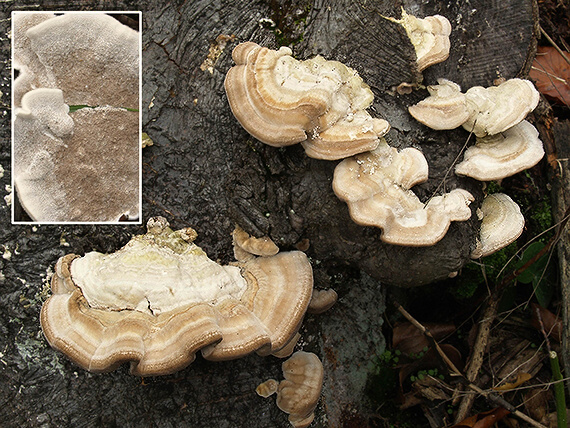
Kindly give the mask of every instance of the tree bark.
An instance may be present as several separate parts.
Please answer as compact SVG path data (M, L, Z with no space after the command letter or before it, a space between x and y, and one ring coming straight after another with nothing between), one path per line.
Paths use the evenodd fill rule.
M556 148L555 161L553 173L553 210L555 222L561 222L570 205L570 181L568 164L570 157L570 147L567 142L567 137L570 130L570 122L567 120L561 122L555 121L552 128L553 135ZM559 281L561 285L562 299L562 310L563 324L567 328L563 328L562 339L562 357L565 369L565 373L570 373L570 329L567 327L570 322L570 230L566 224L560 235L560 239L557 245L560 277ZM570 394L570 382L566 381L568 391Z

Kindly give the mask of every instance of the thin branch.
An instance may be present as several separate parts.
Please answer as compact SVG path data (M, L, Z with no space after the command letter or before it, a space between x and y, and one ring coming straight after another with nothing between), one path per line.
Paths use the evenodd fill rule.
M520 419L525 421L531 425L538 428L548 428L536 421L517 409L496 393L484 390L471 383L451 361L443 351L429 330L419 322L398 303L394 301L394 304L400 313L426 336L431 343L433 343L435 350L448 367L452 375L460 377L463 383L470 389L476 392L484 397L495 405L498 405L504 408Z
M570 218L570 205L566 211L561 221L559 222L557 231L551 238L546 245L522 266L514 271L510 274L503 278L503 279L497 288L503 288L511 282L518 276L527 269L551 249L558 241L564 229Z
M467 367L466 378L470 383L475 381L484 361L484 355L487 345L492 325L497 315L498 305L502 292L495 289L488 300L480 321L477 336L471 354L471 358ZM456 423L464 419L471 409L475 399L474 395L467 395L460 401L456 419Z
M540 30L541 34L545 36L545 37L548 41L560 54L565 60L568 64L570 64L570 60L566 55L565 53L554 41L545 31L540 25Z

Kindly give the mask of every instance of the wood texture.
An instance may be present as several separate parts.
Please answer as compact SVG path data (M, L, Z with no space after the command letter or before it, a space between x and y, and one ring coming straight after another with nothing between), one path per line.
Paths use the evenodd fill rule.
M566 212L570 206L570 180L568 164L570 157L570 145L568 141L568 135L570 135L570 122L566 120L560 122L556 121L552 129L555 143L556 141L556 165L558 168L554 171L553 178L553 204L554 218L556 223L562 221ZM561 285L562 297L562 315L564 328L562 334L563 341L561 354L563 360L565 373L570 373L570 328L567 327L570 325L570 229L567 224L560 236L558 244L559 281ZM570 393L570 382L566 382L568 392Z

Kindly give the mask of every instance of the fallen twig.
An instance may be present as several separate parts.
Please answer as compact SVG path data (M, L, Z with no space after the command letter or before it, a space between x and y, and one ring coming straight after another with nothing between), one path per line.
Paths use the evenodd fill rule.
M498 305L502 292L496 289L488 300L487 305L482 315L476 339L471 354L471 358L467 367L466 378L470 383L475 381L484 361L484 354L486 349L491 328L497 314ZM464 395L460 403L456 417L456 423L464 419L470 411L475 399L475 395Z
M563 379L560 369L559 359L557 353L551 349L549 337L546 331L543 321L541 313L537 306L535 309L536 316L540 326L541 332L545 340L549 356L552 373L552 378L554 382L554 391L557 420L557 427L567 427L567 416L565 395Z
M560 54L565 60L568 64L570 64L570 60L566 55L565 53L556 43L546 32L540 25L540 31L541 33L548 41Z
M451 372L451 375L459 377L466 386L484 397L493 404L501 406L513 414L513 415L535 427L540 428L548 428L526 415L517 409L500 396L493 392L483 390L468 380L445 354L429 330L419 322L398 303L394 301L394 304L400 313L409 321L421 331L424 333L428 340L433 344L434 348Z

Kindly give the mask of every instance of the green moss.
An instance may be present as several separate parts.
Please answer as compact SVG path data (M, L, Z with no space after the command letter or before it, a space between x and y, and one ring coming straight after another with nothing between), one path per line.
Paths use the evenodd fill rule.
M426 419L421 412L419 406L408 409L404 412L400 411L399 404L396 400L399 387L399 382L398 369L394 367L396 363L395 361L399 356L397 351L386 351L381 355L374 359L374 364L371 372L368 377L366 391L368 396L371 400L378 408L378 414L383 421L389 422L389 426L396 428L419 428L425 426L421 422Z
M503 187L497 182L495 181L491 181L486 184L485 192L488 194L500 193L504 192L504 191Z
M531 210L530 215L531 220L535 222L537 227L539 231L543 231L551 227L553 224L552 207L549 200L544 197L541 201L533 205ZM541 237L541 240L544 241L545 237Z
M299 43L303 40L308 18L313 6L310 2L299 5L293 5L290 0L286 0L280 4L274 3L273 6L272 23L270 20L261 23L265 28L273 30L277 43L281 46L293 46Z
M469 263L465 265L460 276L457 278L457 282L450 289L451 294L458 300L469 299L475 294L479 286L487 282L494 283L499 279L498 276L507 271L506 265L512 266L517 260L512 258L518 249L517 243L513 242L512 244L480 260Z
M449 288L450 292L456 300L463 300L471 298L477 290L483 279L480 266L479 266L474 263L470 263L464 267L461 279L457 284Z

